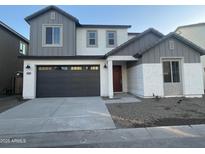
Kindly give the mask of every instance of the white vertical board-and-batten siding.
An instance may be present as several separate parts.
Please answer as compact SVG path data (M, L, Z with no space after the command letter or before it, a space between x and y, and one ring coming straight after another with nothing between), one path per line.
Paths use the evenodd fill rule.
M107 44L106 37L106 31L116 31L117 39L117 46L118 46L123 43L127 41L128 39L127 29L115 29L97 28L77 28L76 31L76 42L77 44L76 49L77 55L104 55L108 52L112 50L114 48L108 48L106 42ZM87 47L87 31L89 30L96 30L97 32L97 47Z
M108 78L107 73L108 73L106 68L104 68L105 60L24 60L24 68L23 87L23 98L26 99L31 99L36 98L36 72L37 74L36 66L41 65L100 65L100 95L103 96L108 96ZM31 68L30 69L26 69L26 67L28 64ZM27 74L29 72L32 74Z
M163 77L162 64L160 63L158 64L154 63L152 64L142 64L132 67L127 70L128 74L127 73L128 79L128 92L129 92L138 96L146 98L147 97L153 97L153 95L158 96L164 97L164 90ZM182 65L183 91L183 95L186 97L202 97L202 94L204 94L203 89L204 89L203 84L202 70L201 63L184 63Z

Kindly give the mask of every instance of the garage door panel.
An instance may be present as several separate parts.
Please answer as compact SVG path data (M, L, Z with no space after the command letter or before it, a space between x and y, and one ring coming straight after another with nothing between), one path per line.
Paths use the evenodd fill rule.
M60 97L87 96L99 96L100 94L100 73L99 69L97 70L92 70L86 69L92 67L90 66L82 66L83 70L73 70L69 69L72 67L68 66L68 70L39 70L38 68L37 77L37 89L36 94L37 92L37 97ZM52 68L55 66L48 66L48 68ZM99 65L98 68L100 68Z

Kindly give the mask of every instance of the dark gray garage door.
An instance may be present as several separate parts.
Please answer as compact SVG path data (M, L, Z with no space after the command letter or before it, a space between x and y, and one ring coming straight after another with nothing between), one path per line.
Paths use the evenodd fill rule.
M36 93L37 97L66 97L85 96L99 96L100 94L100 67L98 66L89 65L89 66L79 65L81 66L38 66L37 69L37 88Z

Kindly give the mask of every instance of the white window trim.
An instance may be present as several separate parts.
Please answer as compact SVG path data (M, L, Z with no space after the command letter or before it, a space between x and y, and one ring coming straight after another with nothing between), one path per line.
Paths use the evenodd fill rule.
M42 27L42 47L62 47L63 45L63 24L43 24ZM60 27L60 44L46 44L46 27Z
M183 78L182 77L182 63L184 59L180 57L174 58L176 57L166 58L168 57L164 58L160 58L162 59L160 60L163 66L163 62L169 62L170 63L170 67L171 71L170 69L171 72L171 82L164 82L164 78L163 77L163 82L166 83L173 83L171 84L176 83L181 83ZM180 81L181 82L173 82L173 75L172 74L173 74L172 70L173 72L172 67L172 62L179 62L179 73L180 79L179 77ZM162 75L163 73L163 68L162 70Z
M106 47L109 48L113 48L117 46L117 31L113 30L107 30L106 33ZM108 34L110 33L114 33L114 44L112 45L109 44L109 39Z
M19 53L26 55L27 53L27 44L25 42L21 41L19 43ZM25 52L24 54L22 50L21 52L21 48L20 45L23 44L25 45Z
M87 30L86 34L87 36L86 37L87 44L87 48L97 48L98 46L98 31L96 30ZM89 35L88 34L91 32L95 32L96 34L95 43L97 44L93 45L90 45L89 42Z

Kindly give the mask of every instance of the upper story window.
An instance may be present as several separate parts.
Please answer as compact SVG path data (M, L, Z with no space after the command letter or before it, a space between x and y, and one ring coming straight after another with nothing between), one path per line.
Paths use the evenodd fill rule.
M62 38L63 32L62 33L63 28L62 25L43 25L43 39L42 37L43 42L42 42L44 47L61 47L62 45L62 40L63 36Z
M118 44L117 43L116 31L107 31L106 33L106 37L107 47L114 47Z
M26 45L27 44L21 41L20 42L19 51L20 53L25 55L26 53L26 49L27 51L26 47L27 49Z
M94 31L87 31L87 46L90 47L97 47L97 31L92 30Z

